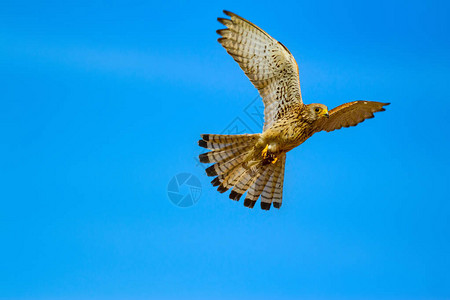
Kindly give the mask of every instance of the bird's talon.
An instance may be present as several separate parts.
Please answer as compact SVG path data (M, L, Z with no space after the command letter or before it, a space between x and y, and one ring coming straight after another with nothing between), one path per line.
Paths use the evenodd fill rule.
M263 159L266 159L267 158L268 146L269 146L267 143L266 147L262 150L262 155Z
M270 163L275 164L277 162L278 158L276 156L273 161Z

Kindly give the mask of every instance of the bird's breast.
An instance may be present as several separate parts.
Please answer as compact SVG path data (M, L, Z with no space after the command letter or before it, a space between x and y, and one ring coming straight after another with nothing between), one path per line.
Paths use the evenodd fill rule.
M269 128L270 133L268 136L269 143L276 143L279 150L285 152L289 151L301 144L312 135L310 129L311 125L306 122L300 122L297 120L290 121L289 120L275 124L270 130Z

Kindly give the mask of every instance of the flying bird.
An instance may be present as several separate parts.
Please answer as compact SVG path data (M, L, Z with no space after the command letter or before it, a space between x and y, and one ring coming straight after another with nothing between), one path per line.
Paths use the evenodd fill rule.
M224 11L229 18L218 18L218 21L227 28L216 31L221 36L218 41L240 66L252 83L257 88L264 103L264 121L263 132L259 134L225 135L215 134L202 134L198 145L212 151L200 154L199 159L201 163L214 163L206 169L207 175L215 177L211 182L221 194L231 189L229 198L237 201L246 193L244 203L246 207L252 208L261 196L261 208L268 211L273 203L274 208L281 208L286 157L286 153L303 143L315 133L322 131L328 132L345 127L355 126L369 118L373 118L375 112L383 111L387 103L368 101L356 101L343 104L329 111L324 104L304 104L301 95L298 66L293 56L286 47L257 26L232 12Z

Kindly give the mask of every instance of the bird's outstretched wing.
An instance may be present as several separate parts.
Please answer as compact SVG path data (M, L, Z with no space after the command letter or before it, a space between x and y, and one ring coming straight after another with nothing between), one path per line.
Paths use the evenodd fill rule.
M329 111L329 118L323 118L317 121L316 126L316 132L324 130L328 132L346 127L355 126L362 122L366 119L373 118L375 112L385 111L386 110L382 107L391 104L387 103L368 101L355 101L353 102L345 103Z
M264 130L270 127L271 124L286 112L293 103L302 103L298 69L297 63L292 55L286 47L255 25L233 13L226 11L223 12L231 19L219 18L217 20L228 28L217 31L222 37L217 40L221 44L240 66L252 83L258 90L263 100L265 107L264 113L265 119Z

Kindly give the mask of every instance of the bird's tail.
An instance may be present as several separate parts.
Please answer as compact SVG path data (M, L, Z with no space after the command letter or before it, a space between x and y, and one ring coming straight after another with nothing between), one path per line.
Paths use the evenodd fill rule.
M272 163L268 163L264 161L261 155L262 148L258 147L257 144L260 138L260 134L230 135L225 135L203 134L202 139L198 141L199 146L211 150L210 152L204 153L199 156L200 162L205 163L215 163L206 169L207 175L216 177L211 182L213 186L218 186L218 191L222 193L231 188L230 199L238 201L245 192L247 192L244 204L246 207L253 208L257 200L261 195L261 208L266 210L270 209L272 203L275 208L281 208L284 174L284 170L286 154L280 155L277 160Z

